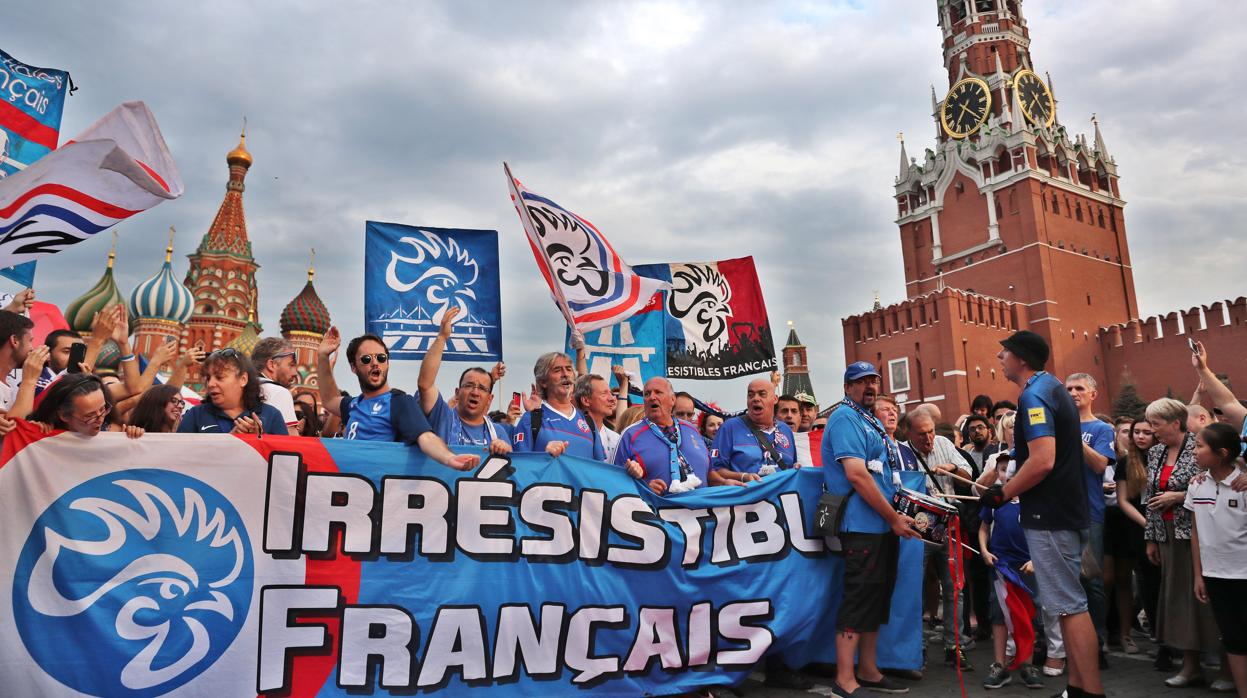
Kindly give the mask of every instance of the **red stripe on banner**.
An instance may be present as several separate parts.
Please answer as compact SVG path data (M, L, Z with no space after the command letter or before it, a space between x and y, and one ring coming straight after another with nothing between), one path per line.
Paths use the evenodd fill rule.
M631 275L630 291L628 297L622 302L611 308L582 315L576 315L577 322L592 322L601 319L607 319L619 315L622 310L632 306L638 300L640 292L640 277L635 275Z
M138 160L134 160L137 164L162 186L162 187L166 192L170 191L168 185L160 175L145 163Z
M20 137L53 150L57 148L57 143L59 136L59 130L43 124L7 101L0 101L0 124Z
M0 210L0 218L7 218L32 198L42 195L48 195L57 196L77 203L102 215L117 219L125 219L141 211L126 209L100 200L65 185L53 183L46 183L33 188L20 196L10 205Z
M299 655L292 658L291 683L288 698L312 698L320 692L335 669L340 645L340 619L336 616L320 616L297 620L295 625L314 624L325 626L331 642L329 652L313 655ZM334 473L341 472L320 439L286 436L262 436L236 436L255 448L266 460L275 452L298 452L309 473ZM331 559L306 558L305 584L312 586L334 586L340 589L343 604L355 604L358 600L361 571L361 563L339 552ZM330 544L330 550L341 550L343 529L338 527Z
M15 419L16 427L3 437L3 447L0 451L0 468L5 465L22 449L39 440L62 433L65 430L54 430L45 434L42 429L34 424L23 419Z

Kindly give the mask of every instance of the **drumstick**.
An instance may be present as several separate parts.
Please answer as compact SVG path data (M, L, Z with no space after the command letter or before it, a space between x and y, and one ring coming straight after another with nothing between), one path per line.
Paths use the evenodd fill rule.
M932 495L945 498L968 501L980 501L980 497L971 495L948 494L940 492L931 492Z
M946 472L940 472L939 474L945 475L963 483L976 487L982 490L986 491L988 488L975 481L960 476L954 473Z

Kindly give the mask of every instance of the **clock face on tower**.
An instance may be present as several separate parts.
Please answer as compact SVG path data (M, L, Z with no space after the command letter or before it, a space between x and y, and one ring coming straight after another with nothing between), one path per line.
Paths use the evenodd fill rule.
M951 88L944 101L940 113L941 123L945 132L950 136L957 139L964 138L976 132L984 122L990 112L991 102L991 92L985 81L972 77L960 80Z
M1013 84L1025 117L1031 124L1046 127L1051 127L1055 117L1054 100L1046 84L1031 70L1022 70L1014 78Z

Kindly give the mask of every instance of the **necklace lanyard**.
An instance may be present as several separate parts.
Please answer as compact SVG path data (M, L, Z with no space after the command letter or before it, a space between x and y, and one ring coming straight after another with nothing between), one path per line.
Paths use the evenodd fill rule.
M452 419L451 438L451 445L472 445L477 446L481 445L469 437L466 431L465 424L460 416L456 411ZM487 445L498 438L492 421L486 416L483 423L488 441L485 445Z
M668 438L663 429L646 417L645 422L653 433L668 446L670 457L670 479L672 483L684 480L691 470L679 450L682 439L679 422L674 422L676 437L674 442Z
M869 425L871 426L882 440L887 454L888 466L892 474L893 483L898 484L901 459L898 448L895 443L887 434L878 423L876 419L855 402L847 397L839 404L847 406L851 409Z

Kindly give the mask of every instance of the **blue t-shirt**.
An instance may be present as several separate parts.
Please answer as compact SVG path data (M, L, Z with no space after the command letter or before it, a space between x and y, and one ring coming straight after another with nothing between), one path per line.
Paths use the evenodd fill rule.
M587 420L578 409L574 408L570 416L561 414L547 402L542 403L542 422L535 444L532 438L532 412L524 413L513 431L512 444L514 452L544 452L550 441L563 441L569 443L564 454L587 459L601 461L605 461L605 451L597 431L590 426Z
M178 428L177 433L211 433L215 434L230 433L234 427L234 418L228 416L209 401L205 401L186 411ZM262 404L258 413L245 410L238 416L258 416L264 434L283 435L289 434L285 421L278 409L268 404Z
M1019 502L1011 501L994 510L988 507L981 507L980 518L982 524L992 526L987 549L1015 570L1030 560L1030 556L1023 528L1021 524L1021 508Z
M711 452L711 466L716 469L724 468L743 473L758 473L763 464L771 460L770 456L759 444L745 420L745 416L736 416L726 420L717 432ZM776 422L770 433L763 431L764 437L769 439L778 453L784 460L783 469L792 468L796 462L795 438L791 429L786 423Z
M833 494L848 495L842 528L842 532L873 533L885 533L891 530L884 518L856 493L847 477L842 458L855 458L864 461L873 479L887 501L891 502L896 490L888 450L895 448L895 442L885 436L877 419L868 413L860 414L848 405L841 405L833 410L829 418L821 445L822 458L826 489Z
M1040 371L1028 380L1020 396L1015 427L1015 457L1019 469L1024 468L1029 455L1029 441L1044 437L1055 437L1055 455L1053 468L1039 483L1020 496L1023 526L1027 528L1050 530L1080 530L1088 528L1090 520L1080 422L1077 409L1062 383L1045 371Z
M648 482L657 478L671 485L671 449L667 442L653 430L648 421L642 421L627 427L621 435L614 461L617 465L626 465L628 460L636 460L644 469L643 481ZM685 463L704 485L708 483L709 453L701 436L693 425L685 421L677 420L680 438L679 449Z
M427 416L433 431L449 446L467 446L488 447L494 438L510 440L510 433L502 430L486 416L483 423L478 425L466 424L456 409L451 409L439 393L436 403Z
M345 423L344 438L352 440L400 442L410 444L415 443L419 436L432 430L416 399L404 393L389 390L374 397L344 397L340 404L344 412Z
M1108 468L1115 464L1115 429L1110 425L1097 419L1080 423L1082 440L1094 450L1108 459ZM1104 523L1105 505L1102 483L1103 475L1098 475L1088 466L1084 466L1084 472L1089 502L1089 514L1092 523Z

